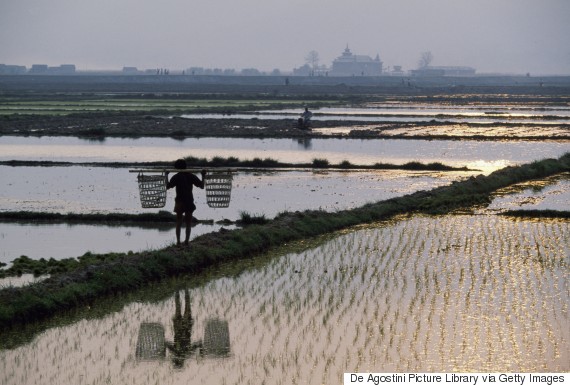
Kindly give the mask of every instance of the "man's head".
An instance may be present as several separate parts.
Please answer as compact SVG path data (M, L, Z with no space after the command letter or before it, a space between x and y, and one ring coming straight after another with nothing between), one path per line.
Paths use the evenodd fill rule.
M177 170L178 169L182 170L187 168L187 164L185 160L183 159L179 159L175 161L174 166Z

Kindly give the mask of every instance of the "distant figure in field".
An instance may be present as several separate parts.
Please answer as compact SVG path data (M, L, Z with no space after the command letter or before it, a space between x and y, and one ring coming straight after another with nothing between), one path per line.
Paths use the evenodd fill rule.
M299 117L298 124L300 129L309 129L310 125L310 121L313 115L313 113L306 107L304 112L302 113L300 119Z
M196 208L193 196L193 186L204 189L204 178L207 172L203 169L201 172L202 180L192 173L186 172L179 172L174 175L167 184L167 190L176 186L176 192L174 212L176 212L177 217L176 226L176 232L177 246L181 245L180 237L181 233L181 227L184 214L186 224L184 245L188 245L191 231L191 224L193 213ZM185 170L187 166L185 159L179 159L174 163L174 167L179 170ZM166 172L166 178L168 179L168 172Z

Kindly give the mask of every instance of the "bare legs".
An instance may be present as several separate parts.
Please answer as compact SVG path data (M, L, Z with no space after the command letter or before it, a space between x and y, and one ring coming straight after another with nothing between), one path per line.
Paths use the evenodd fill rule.
M186 226L185 231L185 239L184 244L188 246L191 232L192 212L187 212L184 216ZM181 212L177 212L176 229L176 233L177 245L181 245L180 236L181 238L181 230L183 219L183 213Z

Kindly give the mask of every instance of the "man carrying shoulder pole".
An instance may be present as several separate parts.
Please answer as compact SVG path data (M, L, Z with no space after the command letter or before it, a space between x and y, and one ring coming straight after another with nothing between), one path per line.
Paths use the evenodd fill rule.
M174 211L177 215L176 226L176 232L177 246L181 245L180 237L181 235L181 228L184 214L186 224L184 245L188 245L190 237L192 216L196 208L193 196L193 185L204 190L204 179L207 171L202 169L201 173L202 179L189 172L178 172L168 181L169 172L165 173L167 181L167 190L176 186L176 193ZM178 159L174 164L175 169L180 170L185 170L187 166L185 159Z

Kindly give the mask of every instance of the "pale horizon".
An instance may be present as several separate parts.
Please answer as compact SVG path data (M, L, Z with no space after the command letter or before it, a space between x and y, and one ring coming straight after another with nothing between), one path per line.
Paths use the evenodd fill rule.
M415 69L422 52L430 51L433 55L433 66L467 66L475 68L478 74L496 74L569 75L570 71L570 46L566 43L570 32L570 1L562 0L535 1L531 0L473 1L453 0L406 0L402 1L358 0L348 3L335 0L291 1L242 0L238 3L225 0L214 2L202 0L191 1L169 0L154 2L129 0L93 2L86 0L5 0L0 7L0 63L30 67L34 64L60 65L73 63L79 71L120 70L124 67L136 67L140 70L162 68L177 72L193 67L233 69L255 68L266 73L276 69L286 73L305 64L305 58L310 50L318 52L320 65L330 66L348 45L354 54L380 57L386 67L401 66L404 71Z

